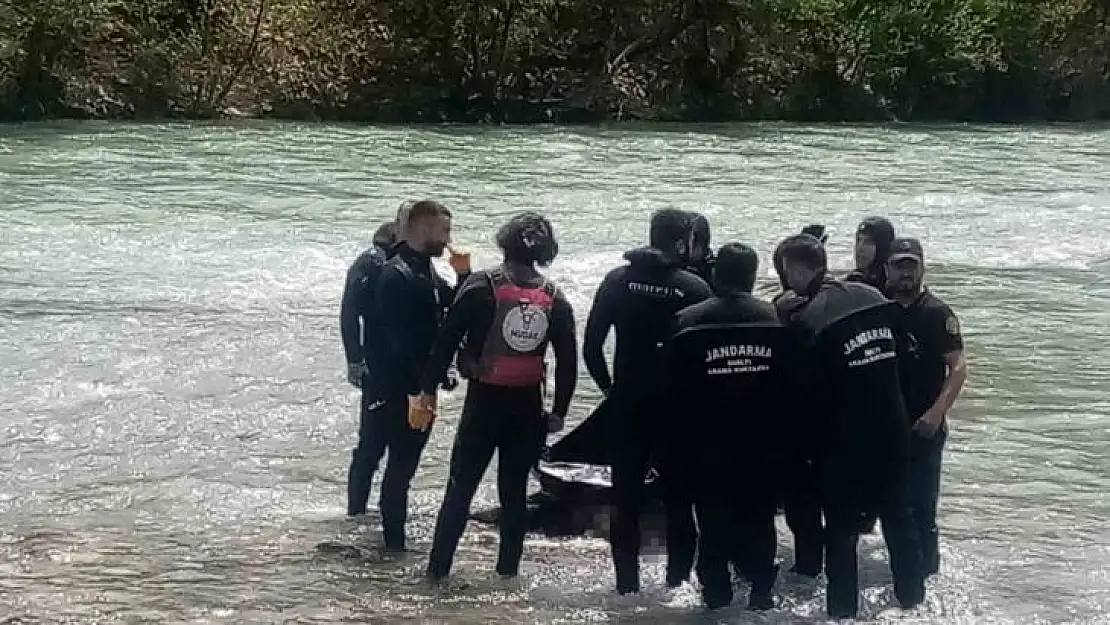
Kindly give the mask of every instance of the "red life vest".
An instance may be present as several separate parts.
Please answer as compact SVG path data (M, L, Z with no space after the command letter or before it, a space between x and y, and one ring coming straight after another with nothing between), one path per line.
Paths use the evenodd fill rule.
M513 284L500 268L489 272L495 303L495 313L482 350L478 380L485 384L512 387L528 387L540 384L545 380L544 358L549 339L550 316L555 300L555 287L545 280L540 287L523 287Z

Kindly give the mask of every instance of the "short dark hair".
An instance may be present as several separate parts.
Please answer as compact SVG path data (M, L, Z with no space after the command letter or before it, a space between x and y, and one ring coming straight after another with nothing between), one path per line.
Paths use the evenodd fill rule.
M525 212L515 216L498 230L496 237L496 244L503 251L506 261L545 266L549 265L557 256L559 249L551 222L543 216L534 212Z
M758 254L750 247L741 243L730 243L723 246L718 250L713 272L713 281L718 291L736 291L748 293L753 291L755 284L758 267Z
M373 236L372 241L373 245L385 249L392 247L396 243L397 237L397 227L396 222L391 221L382 224L376 231Z
M649 233L649 244L653 247L665 251L671 251L675 249L678 242L686 240L690 237L691 219L689 213L676 209L662 209L655 212L651 218Z
M809 234L799 234L786 238L778 248L783 264L787 262L795 262L800 263L810 269L818 270L827 269L827 255L819 239Z
M420 220L431 217L443 217L452 218L452 213L446 206L439 202L432 200L421 200L412 205L409 211L407 224L411 225Z

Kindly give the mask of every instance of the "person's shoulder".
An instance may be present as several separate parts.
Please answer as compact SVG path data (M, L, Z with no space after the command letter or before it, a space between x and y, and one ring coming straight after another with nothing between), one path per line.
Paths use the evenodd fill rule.
M948 304L927 288L915 304L923 318L934 324L938 327L942 327L945 332L955 337L961 336L962 332L958 316Z
M693 294L707 296L713 293L709 284L703 279L695 273L687 269L683 268L675 270L674 279L675 285L684 290L689 295Z

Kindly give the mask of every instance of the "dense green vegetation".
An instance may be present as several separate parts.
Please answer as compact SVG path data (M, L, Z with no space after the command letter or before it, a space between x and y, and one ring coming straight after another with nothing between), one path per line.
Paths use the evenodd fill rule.
M582 121L606 119L731 120L735 119L926 120L1092 119L1110 117L1110 0L621 0L127 0L0 0L0 118L87 117L135 118L200 117L234 114L283 117L393 121Z

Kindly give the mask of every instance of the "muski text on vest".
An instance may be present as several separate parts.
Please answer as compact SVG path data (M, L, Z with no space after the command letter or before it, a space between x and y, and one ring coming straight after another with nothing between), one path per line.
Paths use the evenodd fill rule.
M514 307L506 313L501 330L505 344L518 353L529 353L534 351L542 345L546 338L549 324L546 312L542 308L526 303Z

